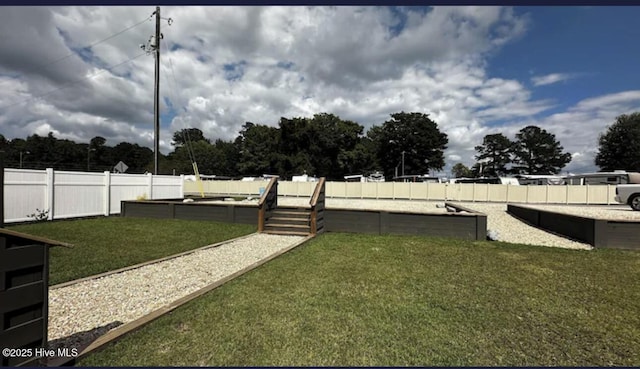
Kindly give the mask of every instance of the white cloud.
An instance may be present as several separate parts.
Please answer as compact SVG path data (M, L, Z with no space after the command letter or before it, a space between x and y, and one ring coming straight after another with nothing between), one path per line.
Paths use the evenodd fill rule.
M476 147L487 133L503 132L511 137L528 122L539 124L558 135L565 147L586 163L593 155L593 139L618 112L636 108L640 93L635 91L584 100L568 110L537 121L531 118L555 106L550 101L533 99L530 90L520 81L489 75L487 66L491 55L527 32L530 20L507 7L471 7L401 8L397 14L384 7L206 7L179 6L162 8L162 16L174 19L172 26L162 23L161 86L162 99L173 106L172 119L162 121L161 150L169 153L172 132L185 127L198 127L210 138L232 140L246 121L276 126L280 117L308 116L325 111L370 127L385 122L394 111L421 111L429 114L450 138L446 158L472 165ZM108 139L110 146L124 140L153 147L153 92L154 64L152 56L140 56L139 44L145 43L153 32L152 7L63 7L59 8L3 8L0 20L0 132L9 139L51 130L59 137L85 143L98 134ZM84 52L85 60L72 53L79 48L94 43L137 23L141 24ZM571 78L567 73L533 77L534 84L543 85ZM46 63L71 53L71 57L55 64ZM242 65L230 73L224 65ZM488 125L496 121L510 122L500 126ZM161 103L163 114L169 114L168 107ZM73 81L82 81L58 90ZM122 63L115 69L105 68Z
M555 73L542 76L537 76L530 78L534 86L543 86L552 84L568 80L574 77L573 75L565 73Z

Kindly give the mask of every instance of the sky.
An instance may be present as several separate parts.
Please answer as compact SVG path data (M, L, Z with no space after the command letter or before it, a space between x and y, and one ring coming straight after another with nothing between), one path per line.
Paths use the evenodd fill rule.
M310 117L318 113L331 113L368 127L382 124L399 111L427 113L449 137L444 173L459 161L470 167L485 134L502 133L513 140L518 131L528 125L536 125L555 135L572 159L562 172L589 172L598 170L594 163L599 137L618 116L640 110L640 47L639 7L308 7L222 7L162 6L162 28L160 81L161 105L160 149L165 154L170 153L172 132L188 127L200 128L209 139L233 140L245 122L277 126L280 117ZM155 31L154 6L118 7L2 7L0 21L0 133L9 139L52 133L58 138L84 143L100 135L112 146L125 141L153 148L153 105L154 57L141 48Z

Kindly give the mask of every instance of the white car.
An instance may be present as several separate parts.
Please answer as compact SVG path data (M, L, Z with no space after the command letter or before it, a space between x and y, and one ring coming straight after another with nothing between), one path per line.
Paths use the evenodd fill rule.
M615 201L619 203L630 205L631 208L636 211L640 211L640 184L621 184L616 186L616 192Z

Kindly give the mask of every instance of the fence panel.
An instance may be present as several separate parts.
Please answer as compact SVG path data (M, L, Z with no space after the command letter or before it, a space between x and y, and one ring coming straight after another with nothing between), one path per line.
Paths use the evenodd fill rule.
M513 202L517 203L602 204L614 203L615 186L552 186L532 185L526 186L493 184L463 183L447 184L443 183L393 182L326 182L326 196L330 198L394 199L442 201L446 200L476 202ZM264 184L260 181L247 182L237 181L203 181L203 187L205 194L257 194ZM284 196L307 197L313 190L314 182L301 182L279 181L279 193ZM184 181L184 193L199 193L200 190L196 182ZM173 187L170 192L162 193L166 197L173 197ZM161 187L154 184L154 198Z
M528 186L511 185L507 184L506 186L507 198L507 202L517 202L522 203L527 202Z
M427 183L427 200L444 200L446 197L447 184L439 183Z
M567 190L566 203L571 204L585 204L587 200L587 186L583 185L581 186L575 185L577 186L566 186Z
M428 183L410 183L411 200L412 199L423 200L427 200L427 195Z
M494 184L488 184L488 201L495 202L506 202L507 200L507 190L506 185Z
M366 182L362 183L361 184L361 191L362 198L367 199L376 199L378 196L377 190L378 188L378 183Z
M134 200L139 197L159 199L164 198L183 198L183 178L175 176L157 176L137 174L112 174L108 172L98 173L43 170L5 169L5 183L4 188L5 200L4 211L6 223L29 221L34 219L27 215L38 214L38 208L41 212L48 211L48 219L58 219L99 215L120 214L120 201L125 200Z
M54 208L51 210L53 219L68 218L100 215L104 213L105 188L104 183L105 177L103 173L90 173L76 172L56 171L54 174L53 186L54 184Z
M394 183L392 182L377 182L376 184L375 182L377 189L377 194L379 199L393 199L394 197L394 187L393 189Z
M410 199L411 195L411 183L405 182L390 182L392 183L388 183L392 186L393 195L395 199Z
M176 180L181 177L165 175L154 175L152 178L153 192L153 199L159 199L182 198L183 194L181 190L181 187L176 185ZM179 180L178 184L183 181Z
M37 170L22 170L5 168L5 175L4 198L5 223L14 222L27 221L32 219L27 215L36 214L38 209L43 211L47 211L47 188L46 175L45 171Z
M349 182L345 183L345 196L349 198L361 198L362 196L362 183L358 182Z
M615 203L615 199L613 197L609 200L609 193L610 187L613 187L613 191L612 191L615 197L615 186L607 185L589 185L587 189L588 200L587 204L600 204Z

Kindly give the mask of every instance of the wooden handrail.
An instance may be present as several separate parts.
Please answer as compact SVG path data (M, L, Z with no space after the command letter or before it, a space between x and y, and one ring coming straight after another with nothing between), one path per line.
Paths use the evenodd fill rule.
M277 181L277 178L273 176L265 189L264 193L261 196L258 203L258 207L261 208L266 200L268 194Z
M311 197L310 202L311 207L314 208L317 204L320 193L325 184L325 177L321 177L315 188L314 192Z
M258 232L262 232L264 231L267 214L267 210L271 211L273 209L265 209L265 203L272 191L276 197L266 206L270 207L275 204L277 207L277 177L273 177L270 181L266 187L264 192L261 196L258 203Z
M324 210L324 194L322 201L323 206L319 210L317 206L320 198L320 195L324 193L325 181L325 177L321 177L315 188L310 200L311 212L310 224L310 228L311 234L316 235L318 226L318 212Z

